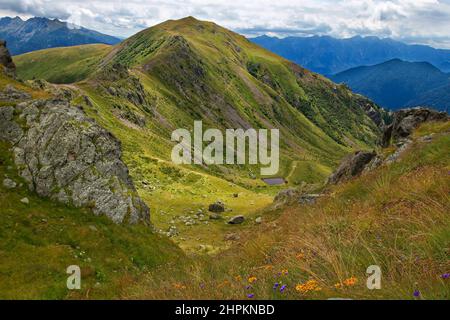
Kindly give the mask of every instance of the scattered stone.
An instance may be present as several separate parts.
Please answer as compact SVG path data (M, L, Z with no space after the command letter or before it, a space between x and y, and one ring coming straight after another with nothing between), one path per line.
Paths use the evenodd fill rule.
M178 236L179 234L179 232L176 226L172 225L173 226L170 226L168 230L168 234L166 234L170 237Z
M420 142L424 142L427 143L432 141L433 139L434 134L429 134L431 135L424 136L419 139Z
M229 233L224 236L224 240L227 241L236 241L240 240L240 236L238 234L234 233Z
M225 205L220 201L218 201L214 203L209 205L209 211L212 212L218 213L226 211L225 210Z
M222 218L220 214L216 213L213 213L209 215L209 219L216 220L218 220Z
M11 179L7 178L3 180L3 186L8 189L12 189L16 187L17 186L16 182Z
M21 199L20 202L28 205L29 203L29 199L26 197L25 197Z
M239 196L239 194L238 193L234 193L233 196L234 198L238 198Z
M92 231L96 231L95 232L99 230L95 227L97 226L91 225L89 225L89 229Z
M239 224L243 223L245 219L244 216L240 215L233 217L228 221L228 224Z
M255 223L257 224L261 224L262 222L262 217L258 217L255 219Z

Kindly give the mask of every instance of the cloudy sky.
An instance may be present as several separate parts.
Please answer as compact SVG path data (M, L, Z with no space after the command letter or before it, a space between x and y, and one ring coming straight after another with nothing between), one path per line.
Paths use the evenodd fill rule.
M23 18L38 16L61 19L106 33L124 37L131 35L142 29L169 19L176 19L191 15L199 19L212 21L245 35L250 36L265 34L281 36L294 35L300 36L319 35L329 35L341 38L357 35L373 35L381 37L389 37L410 43L428 44L435 47L450 48L450 0L277 0L125 0L0 0L0 16L19 16Z

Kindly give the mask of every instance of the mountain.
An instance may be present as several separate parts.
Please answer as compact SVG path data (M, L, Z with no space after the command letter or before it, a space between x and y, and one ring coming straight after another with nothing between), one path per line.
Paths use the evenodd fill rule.
M311 70L326 75L332 75L354 67L365 65L373 65L397 58L403 60L413 62L419 62L426 61L446 72L450 72L450 50L437 49L423 45L410 45L390 39L381 39L377 37L364 37L358 36L346 39L338 39L327 36L297 37L289 37L281 39L276 37L260 36L250 40L261 46Z
M369 100L269 52L218 25L189 18L169 21L142 32L113 47L84 46L43 50L16 57L18 79L0 72L0 251L0 299L325 299L339 297L353 299L408 299L418 294L430 299L448 298L448 249L449 127L446 117L421 108L395 113L383 135L390 144L388 148L378 146L384 112ZM192 132L193 120L203 120L205 128L279 128L281 132L281 169L278 175L288 180L284 186L268 186L260 179L257 165L177 165L171 161L171 132L184 127ZM383 287L393 290L366 290L367 266L383 269ZM346 182L328 186L323 181L349 153L336 173ZM275 194L291 196L291 204L273 209ZM6 48L0 48L0 63L14 71ZM210 205L220 200L224 213L208 214ZM77 268L82 273L80 290L69 290L77 276ZM148 211L133 211L146 204L151 210L152 229L148 225ZM226 223L238 215L243 224Z
M356 92L363 94L382 106L394 110L404 107L412 106L425 105L441 110L448 110L450 106L449 92L450 76L427 62L406 62L398 59L394 59L383 63L372 66L365 66L350 69L332 76L331 79L339 83L345 83Z
M12 55L16 55L37 50L58 47L62 47L93 43L112 44L120 43L120 39L91 30L81 27L71 25L66 22L59 21L58 19L50 19L37 17L31 18L25 21L18 17L12 18L8 17L0 18L0 39L5 40Z

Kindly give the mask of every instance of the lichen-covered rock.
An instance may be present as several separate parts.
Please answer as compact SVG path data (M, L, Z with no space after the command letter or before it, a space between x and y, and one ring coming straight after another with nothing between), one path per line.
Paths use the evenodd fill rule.
M0 101L19 101L27 100L31 99L31 95L27 93L17 89L13 86L9 84L7 85L6 85L3 91L0 91Z
M371 152L357 151L357 152L345 158L338 168L328 179L328 184L336 184L340 182L348 180L361 174L365 168L372 160L376 156L376 152Z
M89 207L97 215L106 215L117 223L127 222L132 223L142 222L149 223L149 209L138 196L125 164L121 160L121 143L107 131L96 124L94 120L87 117L81 109L71 106L68 102L52 100L19 103L16 107L0 107L0 139L12 142L15 161L21 176L26 180L30 189L40 195L79 207Z
M278 192L278 193L275 197L273 202L274 204L274 208L278 208L282 207L286 205L290 205L296 203L298 200L300 195L300 191L296 189L292 188L288 188L290 189L285 189Z
M425 122L432 121L445 121L449 120L449 115L445 112L440 112L430 109L422 107L415 108L407 109L400 110L394 113L393 117L393 121L390 125L385 128L382 139L381 143L383 147L389 146L392 141L396 142L397 141L409 137L413 130L417 128L421 124Z

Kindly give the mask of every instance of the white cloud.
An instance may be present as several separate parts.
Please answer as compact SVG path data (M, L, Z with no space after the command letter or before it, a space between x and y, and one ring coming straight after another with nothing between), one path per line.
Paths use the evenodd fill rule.
M0 0L0 15L19 15L23 17L42 16L62 19L107 33L122 36L128 36L144 28L169 19L176 19L191 15L203 20L211 20L219 24L247 35L271 34L279 36L325 34L337 37L348 37L356 35L373 35L383 37L390 37L412 43L422 43L440 47L450 47L450 0L295 0L237 0L233 1L227 0L164 0L69 0Z

